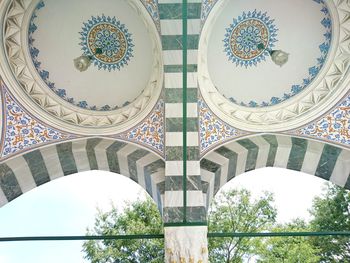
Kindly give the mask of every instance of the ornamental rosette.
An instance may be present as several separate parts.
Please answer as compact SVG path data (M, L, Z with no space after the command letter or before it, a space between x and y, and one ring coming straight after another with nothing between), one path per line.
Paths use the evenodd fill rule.
M133 55L132 53L134 45L131 37L132 35L128 30L124 24L123 24L114 17L102 15L102 16L93 17L85 23L80 33L82 50L84 55L91 58L92 64L100 69L111 71L112 70L118 70L127 65Z
M277 29L272 19L265 13L255 11L244 12L237 19L233 19L233 22L226 30L224 41L224 50L229 60L233 62L237 66L243 66L247 68L249 66L255 66L269 56L269 51L274 47L274 43L277 42Z

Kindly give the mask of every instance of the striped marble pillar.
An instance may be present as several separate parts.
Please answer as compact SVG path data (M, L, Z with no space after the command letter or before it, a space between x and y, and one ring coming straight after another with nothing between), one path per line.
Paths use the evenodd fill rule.
M200 172L197 101L197 54L200 24L201 0L189 0L187 4L187 19L183 20L184 3L180 0L158 0L159 7L164 65L165 110L166 122L166 135L165 190L163 214L165 227L166 262L207 262L207 241L206 236L207 232L205 208ZM187 29L184 32L184 26L187 20ZM183 189L187 188L185 195ZM187 42L186 47L182 45Z

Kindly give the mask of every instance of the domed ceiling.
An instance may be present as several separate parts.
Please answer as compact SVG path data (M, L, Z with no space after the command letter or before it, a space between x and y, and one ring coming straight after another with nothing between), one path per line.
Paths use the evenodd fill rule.
M313 80L321 69L327 57L332 35L332 23L327 5L313 0L295 0L291 1L257 0L244 1L240 0L231 0L221 12L216 21L208 45L208 59L209 73L214 84L223 95L234 103L248 107L264 107L274 105L288 99L306 88ZM281 49L289 54L289 61L282 67L276 66L271 59L269 52Z
M117 124L125 124L131 118L143 119L156 103L161 91L162 73L160 51L160 41L156 27L144 6L139 0L128 1L118 0L106 0L102 1L88 0L77 0L73 1L65 0L42 0L40 1L25 1L20 19L18 20L19 7L9 1L9 8L5 17L5 41L10 69L21 86L16 92L25 92L27 96L23 103L28 103L33 107L33 102L58 119L54 120L60 128L62 119L67 124L72 124L84 127L98 127L105 128ZM88 67L85 71L79 70L80 63L83 59ZM124 125L124 130L129 125ZM19 28L14 28L14 24Z
M337 101L346 94L347 86L342 81L347 73L348 58L347 31L348 25L346 17L343 17L342 5L332 1L316 0L288 0L284 1L268 0L225 0L217 2L208 16L204 24L199 42L198 79L202 96L208 105L218 117L235 127L250 131L279 131L295 128L304 124L329 110L332 105L332 101ZM287 63L281 65L282 60Z

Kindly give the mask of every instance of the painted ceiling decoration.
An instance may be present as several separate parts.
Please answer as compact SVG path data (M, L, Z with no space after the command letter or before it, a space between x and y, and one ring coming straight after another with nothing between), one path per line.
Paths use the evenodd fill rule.
M141 1L144 5L148 12L152 18L156 26L159 33L160 33L160 19L158 7L158 0L141 0Z
M164 135L165 134L164 129L164 115L165 105L163 100L160 100L156 105L152 112L147 117L147 118L133 128L126 132L112 137L119 139L125 140L137 143L142 145L152 150L157 153L161 156L164 157L165 152L164 151L165 140Z
M199 119L199 123L200 131L199 135L200 145L200 152L201 156L205 155L208 152L215 147L229 140L236 139L249 134L248 132L245 132L233 127L222 121L210 110L202 98L200 97L198 101Z
M118 70L127 65L133 55L132 54L133 48L132 34L128 32L127 27L114 17L102 15L96 17L92 16L88 21L84 23L81 34L81 41L80 45L82 46L83 54L89 57L92 57L92 63L100 69L108 70L109 71L118 69Z
M253 11L243 12L243 14L237 18L233 18L233 23L227 28L224 40L224 50L229 60L237 66L243 66L247 68L249 66L255 66L262 61L264 61L269 55L269 50L272 50L275 45L274 43L277 42L277 29L273 19L270 18L265 11L265 13L255 10ZM261 49L258 45L262 45Z
M350 94L348 94L341 103L328 114L314 122L311 123L304 127L293 132L292 133L300 136L304 136L328 141L333 143L337 143L341 145L345 145L350 146Z
M6 159L14 155L51 143L77 138L76 136L54 129L43 123L25 110L23 108L13 97L7 89L2 80L0 82L3 101L3 113L4 111L3 128L4 132L2 141L1 160Z
M347 93L347 86L346 77L348 73L350 52L349 47L350 40L349 36L350 28L348 6L344 2L315 0L276 1L272 0L256 1L224 0L218 2L213 6L202 29L199 45L198 76L199 86L205 102L216 116L231 126L254 132L279 131L301 127L306 124L312 119L329 111L333 105L329 101L337 101ZM237 65L228 59L227 52L233 57L238 55L239 48L243 48L241 35L246 37L246 57L253 59L258 57L256 42L263 39L259 34L259 30L248 26L253 13L246 10L256 10L256 14L265 14L267 20L272 22L278 30L274 49L282 49L290 54L290 60L282 67L276 66L269 58L246 67L244 63ZM243 30L237 30L242 23ZM260 31L264 28L261 21ZM248 32L256 32L257 36ZM280 10L288 10L287 13ZM217 53L221 49L223 53ZM284 124L288 121L288 127Z
M133 47L134 45L130 34L124 24L123 24L114 17L113 18L103 15L95 17L93 15L84 25L80 34L81 45L83 54L92 59L92 63L99 69L103 69L109 71L118 69L119 70L128 64L128 62L132 56ZM34 65L38 73L49 88L53 91L61 98L72 104L85 109L105 111L114 110L127 105L131 102L126 101L121 105L110 105L106 104L102 106L93 105L85 100L78 101L67 94L67 90L56 86L55 82L51 81L49 71L42 68L42 64L39 60L39 56L40 50L35 45L35 38L34 34L38 28L35 21L38 16L38 11L45 7L45 1L40 1L32 15L28 31L28 39L30 54Z
M273 50L273 48L278 40L277 37L277 29L274 23L266 13L258 12L255 10L252 12L244 12L238 19L234 19L232 24L226 30L224 42L224 50L229 60L233 62L237 66L243 66L247 68L249 66L256 66L262 61L266 61L266 57L270 56L269 51ZM309 0L319 4L320 11L323 15L322 19L320 22L324 28L323 41L318 47L320 52L314 64L308 68L306 73L299 83L291 85L290 90L279 96L273 96L267 101L261 101L251 100L248 102L238 101L233 97L228 98L230 101L246 107L265 107L275 105L289 99L302 91L311 83L321 70L327 58L332 36L332 23L329 11L326 3L322 0ZM259 49L258 44L263 44L263 48Z
M184 259L207 262L207 237L206 214L210 199L228 180L245 171L271 166L287 168L319 176L346 188L350 188L350 74L350 2L341 0L208 0L183 2L174 0L0 0L1 41L0 52L1 99L0 192L0 204L10 201L27 191L61 176L91 169L106 170L126 176L143 186L154 198L163 214L165 242L171 246L165 252L166 258L177 261ZM273 50L284 51L289 54L289 62L280 67L272 59ZM185 37L182 31L182 8L188 9L188 31ZM77 67L76 58L83 58L87 67ZM196 223L196 226L182 226L182 222ZM182 42L187 37L187 49ZM187 53L187 68L183 56ZM185 193L184 182L188 183Z
M155 106L159 98L163 82L160 41L155 23L145 7L144 3L139 0L124 1L120 0L99 2L92 0L69 2L69 10L65 1L8 0L3 4L9 6L0 11L5 26L4 41L6 55L1 55L6 63L2 68L4 74L10 76L7 83L14 95L19 98L21 104L36 110L36 114L50 120L54 126L75 133L89 135L109 135L123 132L133 127L135 123L143 120ZM86 72L79 72L74 66L73 60L83 53L82 46L78 44L85 41L79 33L86 30L86 43L98 60L97 66L90 67ZM75 15L81 10L82 5L87 7L80 16ZM22 44L28 45L28 49L22 48ZM154 1L147 4L154 6ZM21 30L24 26L29 30ZM61 32L58 38L57 32Z
M219 0L203 0L202 2L201 19L201 24L203 25L212 9L217 2Z

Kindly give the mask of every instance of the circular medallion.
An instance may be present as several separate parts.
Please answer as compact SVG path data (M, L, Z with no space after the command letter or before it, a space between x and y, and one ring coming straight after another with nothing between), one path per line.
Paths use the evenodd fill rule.
M133 46L131 35L123 24L116 20L116 18L102 15L102 17L93 17L85 24L80 33L82 37L82 41L80 44L85 55L93 59L93 64L99 68L97 69L102 69L110 71L116 69L120 70L124 66L128 64L128 62L132 56Z
M239 16L238 19L234 19L232 24L226 30L224 42L224 51L229 59L238 66L244 66L246 67L255 65L265 59L265 57L269 55L269 50L271 50L277 40L276 28L273 22L275 21L267 17L266 13L258 12L255 10L252 12L250 11Z
M269 37L267 28L265 24L258 20L254 19L250 19L243 22L236 26L231 35L230 44L231 50L233 54L241 59L247 60L251 60L260 55L263 51L265 46L267 46ZM258 48L258 45L263 45L261 49Z

